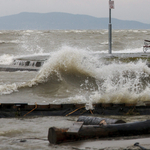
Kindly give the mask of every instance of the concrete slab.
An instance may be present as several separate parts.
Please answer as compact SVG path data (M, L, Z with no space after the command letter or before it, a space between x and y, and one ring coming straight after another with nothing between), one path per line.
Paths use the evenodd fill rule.
M10 72L19 71L38 71L40 68L28 66L29 67L25 66L21 66L11 65L0 65L0 71L6 71Z

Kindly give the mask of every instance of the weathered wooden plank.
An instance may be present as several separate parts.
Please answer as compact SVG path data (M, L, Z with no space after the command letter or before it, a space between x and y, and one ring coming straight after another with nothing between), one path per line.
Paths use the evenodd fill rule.
M83 122L74 122L72 126L71 126L67 132L68 133L78 133L81 128L83 124Z

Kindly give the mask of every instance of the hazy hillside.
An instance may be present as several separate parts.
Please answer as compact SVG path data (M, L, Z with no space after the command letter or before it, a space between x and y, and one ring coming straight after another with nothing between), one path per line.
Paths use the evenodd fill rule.
M108 27L108 18L98 18L86 15L77 15L65 13L60 13L56 12L52 13L29 13L25 12L23 13L22 13L14 15L2 17L0 17L0 30L24 30L29 29L42 30L67 29L107 29ZM146 24L135 21L125 21L116 19L112 19L113 30L114 29L150 29L150 24Z

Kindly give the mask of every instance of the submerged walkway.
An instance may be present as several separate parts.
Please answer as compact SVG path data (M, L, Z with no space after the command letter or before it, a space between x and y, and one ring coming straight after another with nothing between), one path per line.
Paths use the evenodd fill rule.
M19 57L13 60L13 63L9 65L0 65L0 71L11 71L9 72L18 71L38 71L40 68L44 63L46 61L50 58L50 55L39 55L35 56L35 55L33 56ZM104 53L100 53L96 52L98 53L93 53L92 55L97 57L106 59L106 61L110 61L117 60L125 62L136 61L140 60L141 59L147 60L147 65L150 66L150 54L149 52L145 53L116 53L110 54Z

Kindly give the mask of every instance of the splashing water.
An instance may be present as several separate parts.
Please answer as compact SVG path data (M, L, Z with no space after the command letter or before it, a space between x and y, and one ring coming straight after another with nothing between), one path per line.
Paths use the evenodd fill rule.
M80 103L84 102L90 105L93 103L101 102L108 103L110 102L115 103L127 103L134 102L138 103L140 101L149 101L150 97L149 91L150 87L150 70L147 66L145 61L140 60L137 62L124 63L112 61L112 62L107 64L104 60L92 54L92 52L86 51L82 49L79 49L65 46L60 50L52 54L42 67L38 73L35 78L30 81L19 84L15 83L8 85L0 85L0 94L9 94L16 91L19 91L20 88L28 87L33 88L36 86L40 86L40 84L45 84L43 85L51 84L53 81L64 82L68 85L70 91L71 87L72 86L72 89L77 89L75 95L69 96L65 102L73 102ZM66 78L71 78L71 83L70 81ZM58 100L57 100L54 102L63 102ZM70 85L70 83L75 85Z
M4 65L8 65L12 63L13 61L14 56L6 54L2 55L0 57L0 64Z

